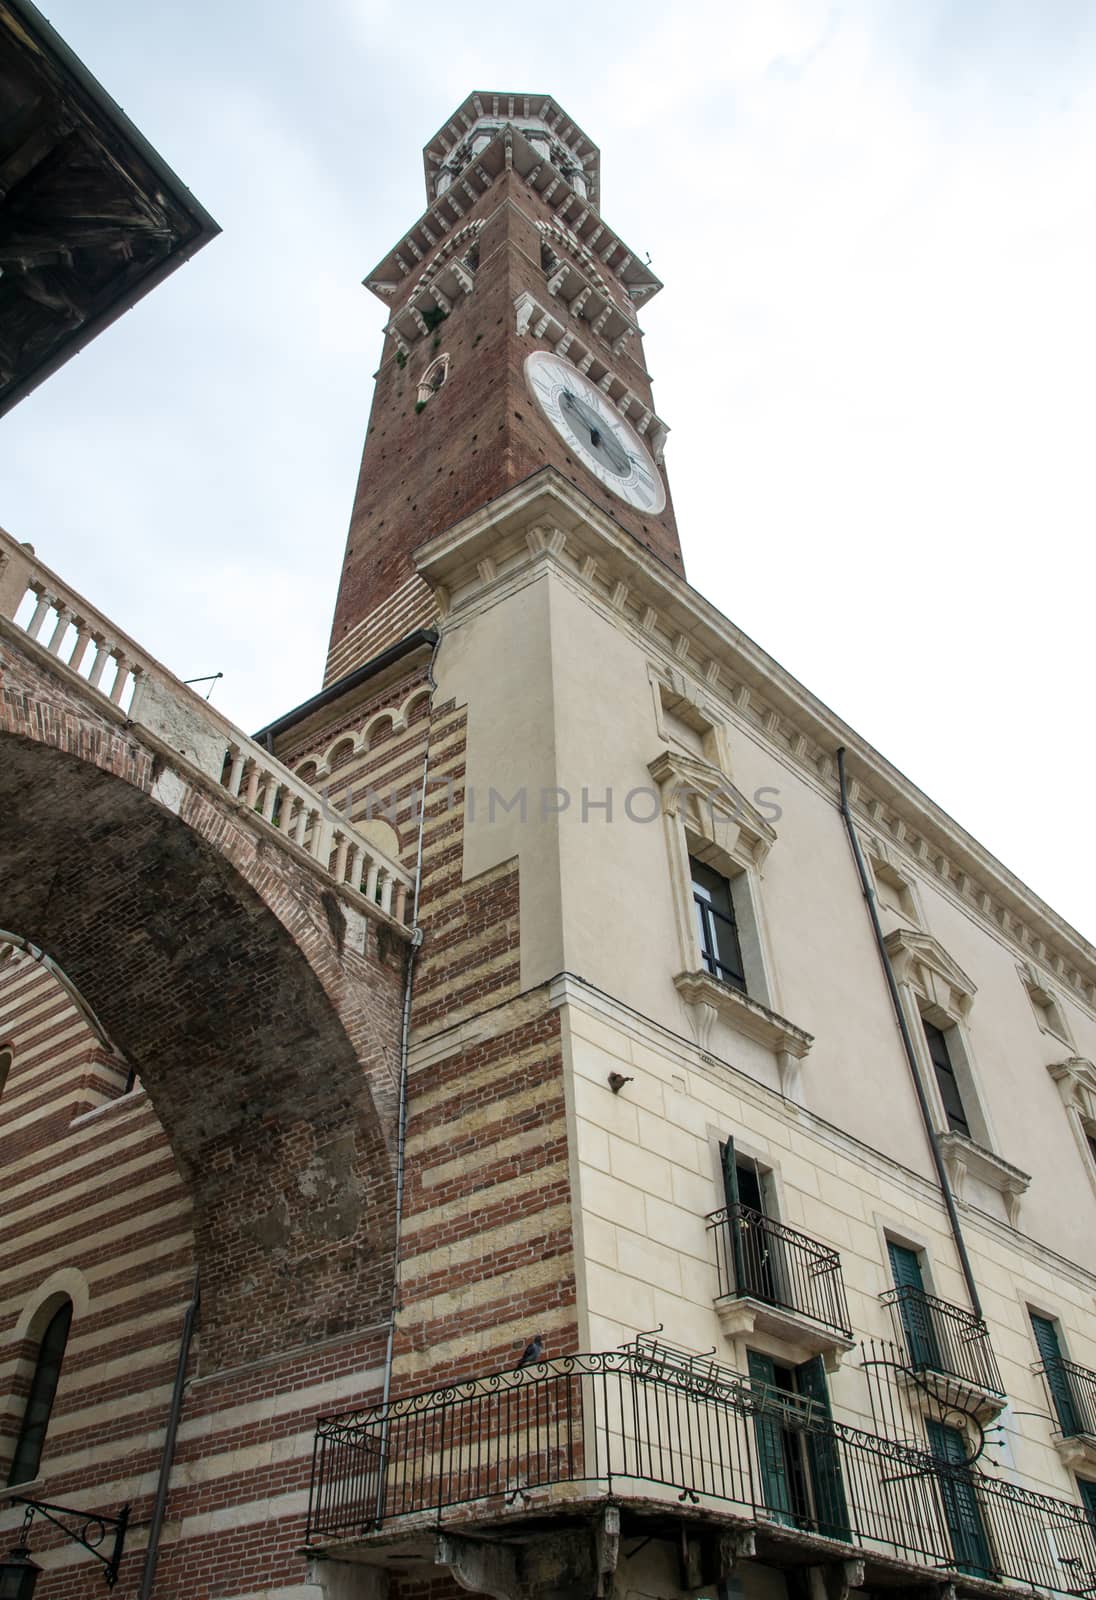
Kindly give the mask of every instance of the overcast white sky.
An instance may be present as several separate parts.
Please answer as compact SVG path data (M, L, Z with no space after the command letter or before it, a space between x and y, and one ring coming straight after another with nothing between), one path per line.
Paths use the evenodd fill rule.
M643 315L657 406L673 430L667 456L690 580L1084 932L1096 933L1091 841L1096 179L1096 7L1088 0L673 0L566 9L383 0L159 0L51 0L49 19L225 229L222 236L0 423L0 521L184 678L224 670L214 702L252 729L318 689L385 311L359 282L425 207L420 147L472 88L551 92L601 146L604 215L667 284Z

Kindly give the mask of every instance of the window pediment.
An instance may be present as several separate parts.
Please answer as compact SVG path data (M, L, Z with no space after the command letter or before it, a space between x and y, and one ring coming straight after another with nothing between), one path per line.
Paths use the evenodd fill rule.
M761 863L777 836L774 827L719 768L704 760L680 751L666 749L647 767L661 794L664 814L678 819L689 832L707 840L729 856Z
M1066 1106L1076 1108L1087 1122L1096 1123L1096 1065L1085 1058L1073 1057L1060 1062L1048 1065L1047 1070L1058 1085L1059 1091Z
M1020 978L1030 999L1037 1023L1040 1029L1068 1047L1073 1043L1062 1009L1054 993L1047 988L1039 972L1031 962L1025 962L1018 969Z
M886 936L885 943L898 981L910 983L931 1009L953 1019L967 1014L977 988L935 938L918 930L903 927L894 930Z

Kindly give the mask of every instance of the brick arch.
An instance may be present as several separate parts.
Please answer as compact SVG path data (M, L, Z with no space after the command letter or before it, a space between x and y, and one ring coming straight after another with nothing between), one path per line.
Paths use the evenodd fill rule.
M348 938L347 914L331 886L285 851L242 824L236 809L203 780L143 745L136 734L10 692L0 698L0 925L35 942L63 968L141 1077L193 1198L196 1252L202 1279L202 1368L214 1370L381 1322L389 1311L395 1190L386 1138L393 1120L405 944L384 922L364 924L364 940Z

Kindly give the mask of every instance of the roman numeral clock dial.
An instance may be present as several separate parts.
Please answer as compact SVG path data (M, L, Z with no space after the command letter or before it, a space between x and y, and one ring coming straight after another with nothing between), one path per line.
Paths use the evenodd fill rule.
M628 503L642 511L657 514L665 508L666 496L661 476L641 437L601 390L567 361L547 351L534 351L525 361L526 380L542 411L581 462L599 481Z

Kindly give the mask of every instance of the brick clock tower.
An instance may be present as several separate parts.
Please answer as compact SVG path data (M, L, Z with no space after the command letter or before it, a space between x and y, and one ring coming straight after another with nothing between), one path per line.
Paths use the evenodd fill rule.
M546 467L553 467L677 576L684 569L662 460L667 428L655 413L636 310L662 285L602 217L599 150L549 96L474 92L423 150L428 208L365 280L389 312L335 610L325 682L336 681L435 614L434 601L414 570L414 550Z

